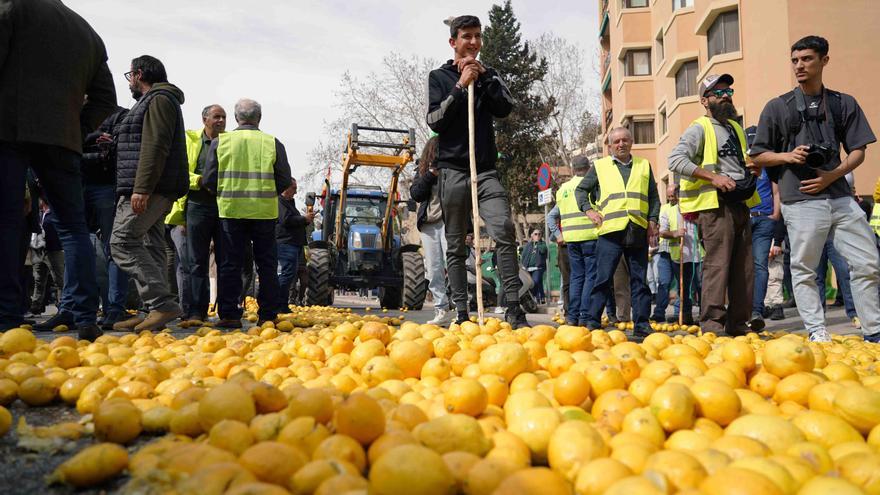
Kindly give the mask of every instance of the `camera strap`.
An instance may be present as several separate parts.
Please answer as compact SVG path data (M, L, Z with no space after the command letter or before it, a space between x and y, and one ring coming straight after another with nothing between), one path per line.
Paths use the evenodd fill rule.
M810 117L807 112L807 107L804 95L799 86L793 89L795 101L795 107L800 116L801 121L801 125L806 126L807 131L810 139L813 143L825 145L826 143L825 135L822 131L822 127L818 122L818 114L824 110L826 116L826 120L828 120L827 111L825 107L827 100L827 92L823 86L822 97L816 117ZM814 125L818 133L818 140L813 129Z

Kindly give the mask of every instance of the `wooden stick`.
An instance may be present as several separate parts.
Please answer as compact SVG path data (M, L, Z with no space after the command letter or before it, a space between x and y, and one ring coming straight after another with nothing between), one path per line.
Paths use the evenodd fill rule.
M684 321L684 306L683 302L684 294L684 251L685 237L683 236L679 242L679 251L680 255L679 266L680 277L679 278L679 326L683 325ZM686 231L687 227L683 218L681 218L681 224ZM680 216L680 210L673 212Z
M475 256L476 293L478 320L480 326L484 324L484 311L482 293L482 278L481 267L482 263L480 245L480 218L478 200L478 186L476 162L475 147L475 98L474 100L475 86L473 81L468 85L468 122L469 140L470 174L471 194L473 218L473 237Z

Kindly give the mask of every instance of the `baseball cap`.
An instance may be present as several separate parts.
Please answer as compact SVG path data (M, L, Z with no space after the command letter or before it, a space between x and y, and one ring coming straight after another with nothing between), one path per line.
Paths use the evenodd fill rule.
M729 74L724 74L718 75L714 74L706 76L700 84L700 90L699 95L702 96L708 91L714 88L718 83L723 82L731 86L734 82L733 77Z
M578 155L573 158L571 163L572 165L572 169L584 169L590 167L590 162L587 157L582 155Z

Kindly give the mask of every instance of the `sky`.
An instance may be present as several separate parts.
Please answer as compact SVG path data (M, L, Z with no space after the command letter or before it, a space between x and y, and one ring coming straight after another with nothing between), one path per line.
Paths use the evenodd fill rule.
M361 77L380 70L383 57L393 51L405 55L413 54L439 60L451 58L448 29L441 21L451 15L476 14L486 25L493 1L361 0L245 0L153 0L145 3L128 0L64 0L65 4L86 19L103 39L107 49L110 69L114 76L119 104L128 108L134 103L123 75L129 68L131 59L146 53L163 61L171 83L176 84L186 94L183 109L186 127L196 129L202 126L200 112L205 105L220 103L229 115L228 129L234 128L233 105L241 97L256 99L264 107L261 129L279 138L286 146L294 177L300 177L309 169L308 154L322 137L323 123L336 117L333 94L345 70ZM583 47L590 58L586 70L587 91L596 92L600 83L593 68L598 48L598 0L513 0L513 6L526 41L549 31Z

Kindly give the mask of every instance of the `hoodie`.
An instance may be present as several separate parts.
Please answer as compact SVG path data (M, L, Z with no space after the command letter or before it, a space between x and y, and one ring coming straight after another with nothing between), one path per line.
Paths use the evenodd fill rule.
M183 122L177 118L181 111L180 107L184 102L184 93L174 85L169 83L155 83L147 94L156 91L166 91L175 97L177 102L161 93L155 96L145 114L141 139L139 163L133 192L150 194L157 188L172 147L179 138L179 143L185 143ZM188 165L184 162L182 165L185 170ZM186 156L184 144L184 161Z
M439 135L437 168L447 168L468 172L469 168L468 101L467 91L456 86L461 74L450 59L439 68L430 72L428 82L429 106L426 121L430 128ZM486 66L486 70L475 83L475 152L478 172L494 169L497 156L493 118L503 118L509 115L512 110L514 102L509 90L496 71Z

